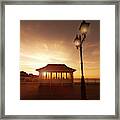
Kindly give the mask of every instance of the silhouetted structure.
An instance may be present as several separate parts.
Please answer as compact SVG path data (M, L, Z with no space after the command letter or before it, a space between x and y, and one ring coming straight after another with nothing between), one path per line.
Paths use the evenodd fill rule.
M24 72L25 71L20 71L20 76L23 77L28 77L29 76L28 73Z
M39 72L39 76L41 84L42 83L64 83L62 84L67 83L73 83L73 72L76 71L76 70L66 66L65 64L49 64L46 66L35 70Z
M83 20L79 28L80 34L79 35L77 34L75 39L74 40L75 45L78 50L79 47L80 53L81 67L81 97L83 100L87 99L86 94L86 88L84 76L83 69L83 65L82 50L83 42L85 41L88 30L90 23L85 23L87 22Z

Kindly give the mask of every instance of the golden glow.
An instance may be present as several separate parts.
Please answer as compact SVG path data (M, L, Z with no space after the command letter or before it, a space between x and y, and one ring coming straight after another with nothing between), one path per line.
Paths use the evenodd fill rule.
M85 34L89 31L88 30L90 23L86 23L84 20L81 24L80 28L80 32L81 34Z
M71 25L75 26L73 25L76 23L70 24L69 23L67 27L64 26L70 21L64 23L64 25L58 24L54 22L52 24L50 29L49 30L50 25L48 21L47 25L42 22L28 22L30 21L24 22L25 21L21 22L21 31L20 38L21 36L20 49L20 69L21 71L25 71L28 73L32 73L38 75L39 73L34 70L45 66L48 64L65 64L69 67L76 69L76 72L74 72L74 78L78 78L81 77L80 67L80 63L79 48L78 51L72 41L74 39L73 37L77 28L78 28L79 22L76 25L76 29L75 27L67 28ZM99 66L100 62L99 59L100 55L99 46L99 42L95 42L99 37L100 36L96 37L94 36L89 38L90 34L95 35L95 33L90 33L87 37L86 41L84 42L83 49L84 70L85 77L88 78L99 78L100 76L100 70ZM59 25L58 30L57 29L55 25ZM45 77L45 75L47 74L43 73ZM52 76L55 77L55 75ZM72 30L70 31L67 30ZM92 40L93 42L90 41ZM77 45L79 44L78 42Z
M86 31L88 31L86 27L82 27L84 28L81 28L80 33L83 33L81 34L86 33L88 32Z
M80 40L75 40L75 44L76 46L80 46Z
M46 76L46 72L43 72L43 76L45 77Z

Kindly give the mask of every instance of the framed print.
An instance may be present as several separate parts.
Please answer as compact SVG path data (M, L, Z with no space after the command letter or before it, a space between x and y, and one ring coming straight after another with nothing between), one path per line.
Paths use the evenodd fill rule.
M91 33L81 35L81 40L76 33L75 40L73 33L77 28L80 23L80 20L21 20L20 23L20 99L23 100L82 100L100 100L100 82L99 71L100 41L100 20L92 20L82 21L81 25L90 25L96 30ZM78 64L79 58L79 53L83 54L82 49L86 49L86 57L83 58L86 59L84 69L81 66L81 70L82 80L79 76L80 72ZM85 40L90 39L92 34L95 36L86 45L82 43L80 48L79 44L79 38L81 41ZM67 49L71 49L68 53L64 53ZM36 56L41 56L37 62ZM36 54L32 59L32 53ZM73 38L71 42L67 39ZM73 43L75 43L75 47L73 47ZM90 29L88 28L80 28L83 29ZM82 54L80 58L84 56ZM76 55L76 57L73 61L73 59ZM29 82L31 84L25 84ZM75 50L77 46L77 51ZM28 73L30 71L33 73ZM81 82L81 87L79 86ZM35 37L38 36L38 39ZM92 57L90 55L91 53ZM81 61L84 62L84 60ZM51 40L51 45L50 43ZM35 64L34 62L35 59Z
M119 1L13 1L1 1L1 8L2 9L1 16L1 80L1 118L6 119L72 119L119 119L119 73L118 69L119 61L119 19Z

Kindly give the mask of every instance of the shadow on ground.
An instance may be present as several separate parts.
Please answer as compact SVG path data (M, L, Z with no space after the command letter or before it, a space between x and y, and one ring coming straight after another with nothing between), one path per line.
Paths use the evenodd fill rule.
M63 85L65 86L55 85L50 87L49 85L41 85L37 83L21 83L20 88L20 99L23 100L80 100L81 98L81 93L80 86L79 84L71 85ZM90 100L99 100L100 98L100 84L98 83L87 83L86 85L86 89L87 99Z

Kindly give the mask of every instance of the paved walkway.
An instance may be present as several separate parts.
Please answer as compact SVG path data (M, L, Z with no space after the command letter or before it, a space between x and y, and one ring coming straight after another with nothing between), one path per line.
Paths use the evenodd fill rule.
M50 86L52 87L45 85L47 86L40 86L39 84L33 83L34 84L27 83L23 83L25 84L21 84L20 89L20 99L23 100L79 100L81 99L80 94L81 96L80 85L68 86ZM86 84L86 91L88 100L99 100L100 98L100 84L98 83L88 83L90 84Z

